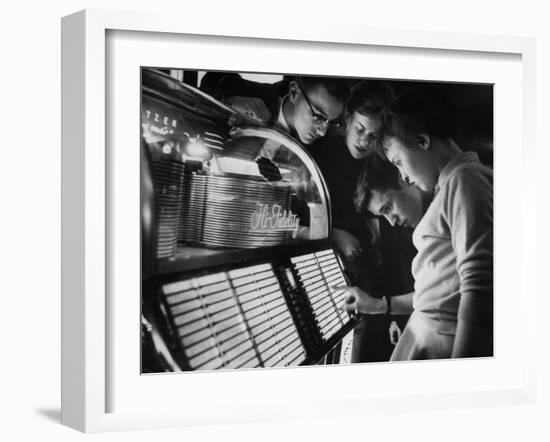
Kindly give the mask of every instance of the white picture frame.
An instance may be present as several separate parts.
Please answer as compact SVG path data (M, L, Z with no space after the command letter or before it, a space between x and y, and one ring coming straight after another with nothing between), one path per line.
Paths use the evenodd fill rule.
M111 298L114 285L110 268L117 259L111 243L117 230L111 228L113 205L113 164L107 146L114 136L106 131L106 120L114 116L107 110L110 77L106 76L109 58L120 54L109 50L108 33L137 33L144 38L191 38L195 40L232 38L248 47L262 41L282 48L307 42L326 48L373 48L378 51L429 51L435 58L449 54L469 54L480 60L495 54L519 61L521 91L517 91L520 107L513 114L521 123L511 131L521 145L522 172L527 172L534 159L535 53L534 39L407 31L398 32L341 26L282 28L275 23L214 22L205 17L197 17L184 24L176 17L93 10L86 10L64 18L62 24L62 224L62 423L85 432L92 432L209 424L213 421L231 423L327 415L327 404L333 403L339 415L385 411L392 412L414 408L431 409L533 402L536 389L534 359L536 325L520 314L527 306L536 304L535 268L528 263L527 256L536 250L535 232L527 227L535 206L534 197L527 189L535 187L535 177L525 173L521 187L515 190L523 208L511 227L520 231L512 247L521 266L520 276L508 274L505 284L521 293L517 307L521 341L525 344L509 379L485 389L475 384L460 391L447 391L436 384L432 390L403 390L405 384L398 383L384 394L368 395L359 388L354 394L341 394L327 385L329 396L325 399L316 396L311 385L303 384L305 400L286 403L282 397L269 402L253 402L255 386L264 383L295 384L311 377L312 371L288 370L215 374L207 379L209 387L230 395L238 391L227 388L228 381L239 386L250 384L250 393L206 404L195 390L184 400L193 407L175 406L170 400L160 407L156 401L133 409L112 406L110 395L126 379L111 372L115 358L111 341L120 322ZM382 371L392 376L405 375L412 378L429 369L425 362L412 364L378 365L368 368L370 376ZM452 361L435 363L448 373L478 369L472 363L485 364L484 371L491 372L494 361ZM167 397L164 389L177 381L176 376L156 376L143 390L152 389ZM364 366L346 367L342 375L331 367L324 373L333 381L342 376L360 378ZM138 365L127 377L140 377ZM496 119L506 118L497 108ZM496 255L503 253L497 240ZM495 143L502 142L496 130ZM496 346L495 361L501 357ZM497 306L496 325L500 319ZM136 321L134 335L139 333ZM197 377L198 384L207 382Z

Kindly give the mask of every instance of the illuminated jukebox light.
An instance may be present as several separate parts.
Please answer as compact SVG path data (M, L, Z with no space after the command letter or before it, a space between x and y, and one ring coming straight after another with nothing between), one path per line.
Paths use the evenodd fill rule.
M345 285L345 279L333 250L326 250L318 252L291 258L300 282L310 301L313 312L323 339L328 340L344 325L349 321L349 317L338 309L345 299L345 291L337 289L333 291L332 287Z
M225 368L268 367L298 365L305 359L305 353L296 328L286 304L281 288L270 264L264 264L196 278L164 285L162 290L171 319L189 366L193 370L203 370Z

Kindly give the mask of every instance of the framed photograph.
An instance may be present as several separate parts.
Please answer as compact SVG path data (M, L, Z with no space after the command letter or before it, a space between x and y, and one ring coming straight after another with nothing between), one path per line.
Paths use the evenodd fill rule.
M212 24L205 18L184 25L168 17L85 10L63 19L63 130L62 423L85 432L367 413L374 411L527 403L533 400L535 384L533 361L535 325L520 313L535 302L534 278L526 256L535 239L527 224L529 211L516 210L530 201L526 174L517 185L518 159L527 167L532 158L532 124L534 108L534 42L528 39L411 32L394 33L334 26L329 33L307 28L284 33L275 26ZM432 166L464 149L457 170L474 163L475 172L445 201L443 176L454 182L449 167ZM427 220L445 220L447 255L421 243L434 235ZM473 280L472 261L486 279L469 282L489 295L471 299L455 275ZM414 328L430 324L438 341L420 349ZM408 163L408 130L414 130L414 161ZM462 187L472 187L475 203L461 197ZM469 335L463 331L464 323L483 326ZM420 130L421 114L436 128ZM444 286L447 296L434 300L432 292ZM402 194L412 203L399 206ZM422 152L439 152L427 160Z

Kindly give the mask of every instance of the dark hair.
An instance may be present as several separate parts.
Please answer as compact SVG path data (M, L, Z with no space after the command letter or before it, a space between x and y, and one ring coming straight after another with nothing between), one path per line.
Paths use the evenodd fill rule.
M346 101L349 93L349 85L347 80L332 77L298 76L294 79L308 92L317 87L322 87L332 96L339 99L344 102Z
M382 158L375 153L371 153L363 161L363 170L357 181L356 188L354 194L354 202L356 211L360 213L367 210L369 204L375 191L382 192L392 189L400 190L399 173L397 168L388 161Z
M421 133L424 133L444 139L457 136L458 122L456 109L451 105L441 91L435 85L422 85L418 84L407 89L390 104L384 110L381 115L384 136L394 136L404 140L410 139Z
M388 105L394 101L396 97L393 89L386 81L370 80L364 80L354 86L351 90L349 98L346 104L346 112L351 115L356 111L365 116L373 116L377 117Z

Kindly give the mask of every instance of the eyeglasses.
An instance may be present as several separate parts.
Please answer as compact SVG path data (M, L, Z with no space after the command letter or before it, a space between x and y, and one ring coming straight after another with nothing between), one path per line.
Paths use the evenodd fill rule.
M302 86L297 83L297 85L304 98L310 109L310 110L314 124L318 126L322 126L326 125L330 128L337 128L341 126L341 122L340 118L334 120L330 120L320 113L315 110L312 105L310 101L308 96Z

